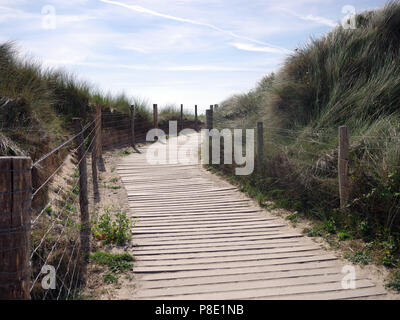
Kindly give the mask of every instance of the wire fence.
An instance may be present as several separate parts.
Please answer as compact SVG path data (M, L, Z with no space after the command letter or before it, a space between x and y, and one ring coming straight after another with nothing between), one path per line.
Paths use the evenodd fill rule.
M371 133L363 135L357 134L351 135L347 127L343 126L335 130L331 128L320 128L316 130L312 128L293 129L274 127L267 123L249 121L245 118L232 120L228 119L217 113L214 119L212 111L208 111L209 117L207 127L230 130L233 137L235 129L252 129L255 133L255 166L254 177L245 181L253 180L261 186L264 180L269 182L265 189L281 189L304 196L301 201L308 199L320 199L321 203L329 203L329 208L339 208L345 210L355 204L364 208L374 208L378 213L382 211L381 217L385 217L386 211L393 211L393 207L389 202L396 198L398 187L398 183L389 177L399 177L400 161L400 130L393 130L389 128L380 128L381 134L373 135ZM368 199L369 189L380 189L384 196L373 200ZM219 169L231 175L236 165L220 165ZM347 136L342 136L342 130L348 131ZM400 212L400 207L396 206L396 215ZM221 164L224 155L221 149ZM390 205L390 210L386 209Z
M98 106L90 120L82 126L79 119L74 119L75 133L62 141L55 147L38 156L34 155L33 161L28 157L13 158L9 157L0 158L0 204L4 210L12 219L5 219L5 214L0 217L0 254L3 258L0 268L0 299L49 299L53 300L74 299L86 282L86 271L90 246L88 242L91 234L87 204L88 193L87 186L89 181L93 182L89 187L94 198L99 197L98 191L97 170L102 170L102 148L126 145L135 147L135 143L145 141L147 132L154 128L161 128L168 134L168 120L178 120L178 128L199 128L202 124L197 118L197 106L195 118L187 117L183 113L178 117L158 120L158 112L156 107L152 117L148 114L140 112L136 113L133 105L129 115L108 109L103 111ZM21 135L28 139L29 135L43 133L39 130L27 126L19 127L6 125L3 131L9 135ZM86 170L88 157L91 156L92 171Z
M49 184L54 184L54 178L58 176L62 177L60 185L46 204L32 220L32 245L30 257L32 264L32 280L30 288L30 294L33 299L72 299L85 279L79 279L77 275L83 275L84 260L81 248L79 208L78 201L80 197L79 185L82 178L88 179L82 176L78 169L81 163L86 160L88 153L94 151L93 145L96 140L100 123L99 118L95 118L73 136L34 162L32 168L38 167L44 161L50 157L54 157L58 151L64 148L69 148L69 155L62 161L60 165L47 176L42 184L33 190L32 201L38 195L39 191ZM52 268L55 278L55 283L45 283L43 279L43 273L47 272L48 268ZM85 150L80 157L78 150Z
M101 125L101 115L95 117L82 128L69 138L34 161L26 157L10 158L4 157L0 159L1 190L7 190L0 194L0 201L4 210L0 222L1 227L0 240L2 247L0 251L7 252L7 256L3 254L0 269L0 297L5 299L22 298L43 299L70 299L75 297L80 287L84 282L85 260L81 249L82 233L82 222L80 218L81 205L80 201L82 190L80 190L82 179L86 179L79 168L86 160L89 154L96 152L95 144L102 132L98 130ZM15 166L25 165L26 161L31 164L22 170L16 170ZM26 191L22 197L22 190L18 190L18 185L25 186ZM36 173L40 173L40 183L30 177L37 177ZM14 218L17 213L22 217L19 221ZM24 281L19 281L21 272L24 276ZM5 219L7 213L13 218L9 220ZM35 209L31 207L31 203L36 203ZM65 155L62 161L59 162L61 155ZM49 201L42 201L47 197Z
M142 142L146 141L146 136L150 129L157 128L163 130L164 134L169 134L170 125L170 121L177 121L177 131L188 128L196 130L199 130L203 125L202 121L197 117L197 106L193 114L189 108L182 109L182 113L177 112L171 113L163 113L162 110L159 114L157 108L153 110L153 115L138 113L133 116L116 111L107 111L102 113L103 145L106 147L111 147L123 145L128 145L132 144L132 135L133 133L135 142Z

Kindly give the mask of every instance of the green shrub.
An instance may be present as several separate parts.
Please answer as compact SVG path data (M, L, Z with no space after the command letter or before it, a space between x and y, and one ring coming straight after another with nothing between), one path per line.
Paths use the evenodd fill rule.
M290 214L285 218L288 220L295 223L297 222L298 216L297 212L295 212Z
M357 250L353 255L347 254L346 253L345 258L356 264L366 265L370 263L372 259L369 253L369 252L361 250Z
M361 220L358 225L358 229L362 237L367 238L369 238L371 235L371 228L370 224L368 220Z
M339 241L342 241L346 240L351 239L351 237L350 233L349 233L345 231L341 231L337 233L337 234Z
M308 235L306 236L313 237L322 237L323 235L323 233L320 227L314 227L310 229L306 229L305 232Z
M118 212L113 213L114 208L112 206L104 209L105 213L100 216L99 221L92 223L92 232L95 238L104 242L104 244L109 244L114 243L118 245L122 245L132 238L132 229L134 225L131 219L127 217L126 212L116 211Z
M381 262L386 266L391 268L399 266L398 265L398 260L395 255L397 251L398 247L398 245L392 236L388 240L383 242L384 256L380 258Z
M329 233L334 234L335 234L337 230L336 223L333 219L330 219L326 221L324 225L325 230Z

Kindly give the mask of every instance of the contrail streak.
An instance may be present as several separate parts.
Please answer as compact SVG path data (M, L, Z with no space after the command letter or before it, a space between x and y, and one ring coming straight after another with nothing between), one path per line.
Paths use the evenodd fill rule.
M278 50L283 53L293 53L290 50L277 46L254 39L242 36L235 33L231 31L223 29L211 24L197 21L195 20L177 17L161 13L136 5L129 5L118 1L106 0L100 0L101 2L110 4L126 8L130 10L159 17L166 19L177 21L190 24L195 25L203 26L238 39L244 40L268 47L275 48L273 49Z

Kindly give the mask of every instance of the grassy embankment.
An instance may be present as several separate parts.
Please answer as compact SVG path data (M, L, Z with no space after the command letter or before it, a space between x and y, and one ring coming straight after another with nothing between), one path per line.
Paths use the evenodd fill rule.
M289 218L293 221L306 217L315 221L313 229L303 230L310 236L324 235L333 246L353 248L354 254L349 251L348 258L356 262L360 262L359 256L369 257L360 263L372 261L383 264L394 270L399 269L400 193L400 62L400 2L389 2L383 9L357 15L357 29L348 31L339 26L322 38L313 40L287 58L279 72L265 76L254 89L247 93L236 95L224 101L214 113L216 127L221 128L255 128L257 121L263 121L265 136L263 171L246 177L233 176L233 166L221 165L213 168L239 185L263 205L269 200L273 200L277 205L295 211ZM337 132L340 125L348 125L350 132L350 159L349 168L351 196L346 212L338 211L337 148L338 143ZM390 283L399 290L400 277L397 271L397 279Z
M152 114L146 101L131 99L123 94L114 96L102 92L87 82L78 80L72 75L64 71L44 68L41 64L31 60L20 58L12 43L0 44L0 156L29 156L35 161L73 135L72 117L83 117L86 123L90 121L92 111L90 105L100 105L107 113L111 108L123 114L129 115L129 107L133 102L136 106L136 120L145 128L152 125ZM34 278L39 272L42 261L51 253L47 264L59 265L59 275L67 272L79 226L79 208L77 199L79 192L77 184L76 155L72 154L71 161L66 161L69 152L76 146L72 143L42 162L32 172L34 190L43 184L60 165L65 161L64 169L33 198L32 220L44 209L46 209L33 228L31 241L33 248L40 245L32 260ZM32 293L33 298L42 299L44 293L38 282ZM170 112L174 109L170 108L160 114L160 121L164 121L164 115L170 119L177 115ZM57 242L60 231L66 228L65 236ZM44 208L54 198L53 204ZM57 244L55 251L51 248ZM41 243L43 236L46 240ZM61 296L65 296L64 291Z

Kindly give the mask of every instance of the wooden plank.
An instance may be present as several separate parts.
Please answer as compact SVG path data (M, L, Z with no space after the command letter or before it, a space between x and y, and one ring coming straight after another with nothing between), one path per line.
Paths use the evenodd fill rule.
M315 275L299 277L272 279L259 279L256 281L251 281L237 277L236 281L224 284L223 286L219 283L204 284L162 288L158 289L142 289L135 297L140 299L143 298L168 297L179 295L196 295L208 293L214 294L219 292L236 291L239 285L242 290L252 290L265 289L265 292L270 292L276 289L283 287L289 288L295 286L310 286L322 284L331 283L335 286L340 283L343 277L340 273L333 274ZM368 281L362 278L354 280L358 283L362 281L362 285L369 285Z
M309 259L309 261L305 261L289 264L257 266L237 268L227 269L220 269L196 271L162 272L164 273L149 273L137 274L137 277L142 281L156 281L174 279L191 279L209 277L234 276L258 273L283 272L297 270L297 271L304 270L314 270L320 268L334 268L338 266L336 260L317 261Z
M337 274L339 270L333 267L327 267L325 268L313 268L301 270L275 271L268 272L250 273L238 275L214 276L174 279L160 280L147 280L141 282L140 289L153 289L184 286L210 284L218 284L223 285L226 283L232 283L246 281L254 281L274 279L285 279L323 275L330 275Z
M282 287L265 287L252 289L252 288L247 289L213 292L189 294L177 294L171 293L171 295L153 296L152 299L159 300L167 300L171 299L178 300L198 300L209 299L213 300L238 299L262 299L260 298L269 299L276 299L274 298L286 299L285 296L299 294L311 293L312 294L330 292L332 298L339 292L345 292L339 281L332 281L330 282L326 282L311 284L298 285ZM368 280L361 279L357 281L359 288L369 288L374 287L374 284ZM349 290L352 296L357 296L356 290ZM139 296L137 299L141 299Z
M305 245L297 244L293 245L288 244L278 247L264 248L246 249L246 251L233 250L229 251L221 252L185 253L164 254L152 255L141 255L137 257L137 261L143 261L147 260L151 261L156 260L166 260L187 259L210 258L241 256L253 255L267 253L271 254L272 253L295 252L300 252L306 250L320 250L316 247L311 245Z
M291 246L294 244L299 244L296 238L287 238L283 239L268 239L270 240L261 239L250 241L236 241L229 243L222 243L219 245L195 245L197 246L189 245L182 245L181 247L155 245L155 246L148 242L146 245L138 245L133 248L133 252L137 255L149 255L154 254L158 255L167 254L194 253L209 252L209 253L218 252L229 252L233 250L237 250L238 251L252 249L271 248L287 246ZM305 245L307 243L301 243Z
M151 272L151 273L158 272L165 272L172 271L176 272L181 271L206 270L220 269L223 270L238 268L261 266L276 265L282 265L301 262L314 261L319 261L336 260L335 256L327 254L323 255L319 255L315 256L314 255L301 257L291 257L283 259L260 260L254 261L234 262L194 264L178 265L179 266L171 265L161 266L147 265L142 267L140 266L136 266L134 272L137 273L142 272L146 273Z
M207 257L205 258L180 258L166 259L148 260L144 260L138 259L136 263L137 267L154 266L170 266L193 265L207 264L220 263L224 263L259 261L280 259L298 257L307 257L319 255L323 254L323 250L316 248L310 248L305 250L299 250L272 252L257 254L250 254L230 256Z

